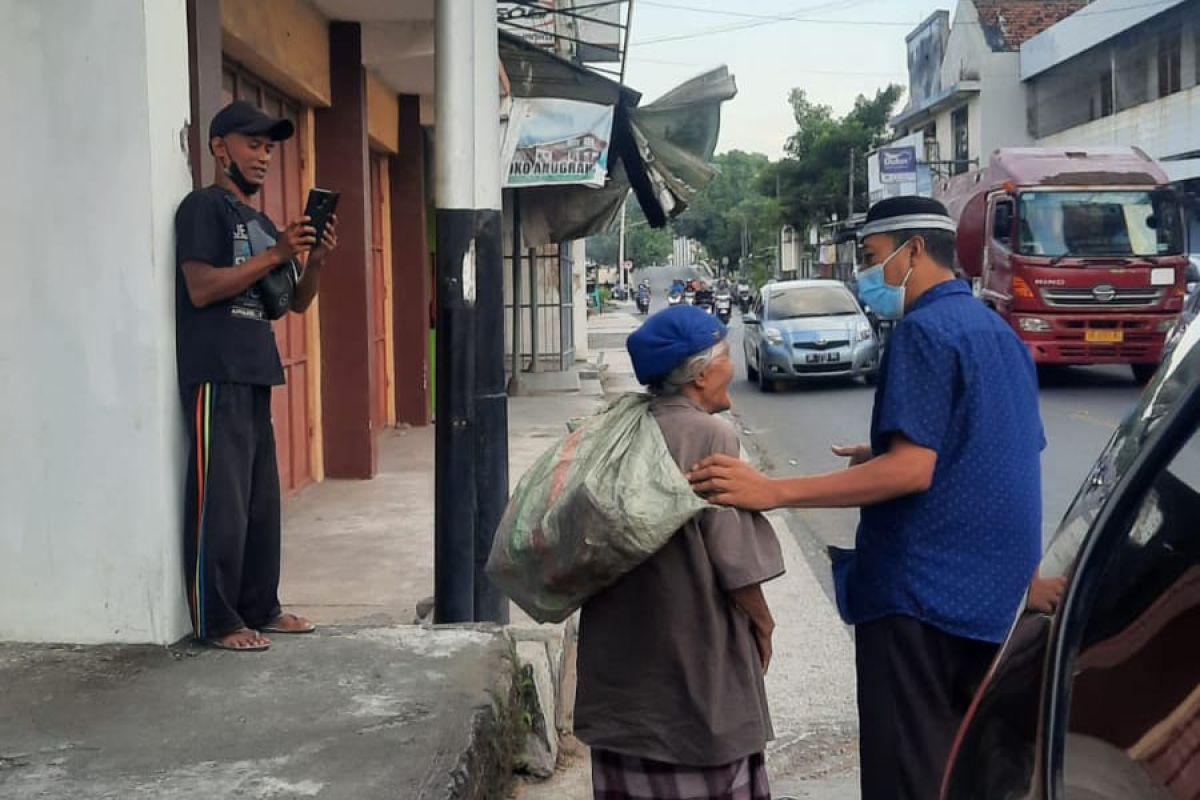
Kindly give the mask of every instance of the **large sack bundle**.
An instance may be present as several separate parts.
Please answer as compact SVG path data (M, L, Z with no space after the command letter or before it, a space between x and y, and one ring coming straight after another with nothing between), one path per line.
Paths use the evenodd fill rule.
M626 394L597 416L584 420L537 460L517 485L495 536L487 567L488 576L513 600L539 623L563 621L593 595L608 586L660 549L689 520L708 505L694 493L669 451L658 425L650 413L648 395Z

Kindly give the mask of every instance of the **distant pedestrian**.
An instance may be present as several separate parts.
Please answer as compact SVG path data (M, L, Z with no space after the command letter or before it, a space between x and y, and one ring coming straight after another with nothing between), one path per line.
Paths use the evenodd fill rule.
M313 630L312 622L281 610L278 598L280 563L280 492L271 409L271 388L285 381L274 335L258 285L267 274L289 263L299 270L300 260L308 254L290 302L291 311L304 312L318 292L320 268L337 241L332 219L319 244L306 216L291 222L282 233L250 203L264 183L278 142L291 138L295 128L290 120L272 118L245 101L234 101L216 114L211 122L209 144L217 165L216 183L187 195L176 212L176 308L178 372L188 433L189 450L185 496L185 563L189 606L196 638L219 648L242 651L265 650L271 643L262 633L305 633Z
M968 285L954 276L955 226L942 204L919 196L883 200L871 208L862 232L866 264L857 275L860 297L883 320L897 320L881 365L868 444L833 449L850 460L849 470L820 476L770 480L737 459L719 455L700 463L690 476L696 489L716 502L748 509L862 506L855 551L834 562L838 606L845 621L855 626L863 800L929 800L937 797L951 745L975 691L1022 604L1041 553L1040 453L1045 446L1035 368L1029 353L1008 325L974 298ZM1062 586L1038 582L1030 607L1056 604Z
M602 800L769 800L764 748L772 733L763 678L770 661L774 624L760 585L784 573L780 546L769 523L761 515L732 509L711 509L689 522L655 555L590 600L581 609L575 733L592 748L594 797ZM656 394L650 406L674 459L682 467L714 453L738 454L738 437L728 423L712 415L730 408L728 389L734 370L723 324L697 308L679 305L653 315L629 338L628 347L638 379Z

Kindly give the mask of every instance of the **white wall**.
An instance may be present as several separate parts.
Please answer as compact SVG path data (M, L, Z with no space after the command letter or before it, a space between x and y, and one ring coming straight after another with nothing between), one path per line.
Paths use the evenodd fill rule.
M1200 85L1192 88L1040 139L1038 145L1052 147L1071 146L1136 145L1155 158L1179 155L1196 150L1200 141ZM1172 174L1173 178L1200 177L1200 169L1194 174Z
M986 88L979 94L979 114L978 129L971 132L978 143L977 156L985 166L990 156L997 148L1032 145L1033 138L1029 131L1027 112L1027 92L1019 77L1019 54L1015 52L989 53L984 57L982 85Z
M943 64L941 78L943 87L978 81L979 93L968 99L968 133L970 156L984 165L993 151L999 148L1032 144L1026 121L1026 97L1024 87L1020 80L1020 60L1018 52L993 52L983 35L976 6L969 0L961 0L956 10ZM951 106L937 116L937 135L942 160L954 158L954 147Z
M6 291L0 294L0 577L0 640L79 642L170 642L187 633L181 559L182 434L174 355L173 212L191 184L182 133L189 114L185 4L181 0L0 0L0 101L8 111L0 119L0 151L7 154L0 212Z
M586 274L586 239L577 239L572 244L572 275L574 340L576 361L587 361L591 357L588 340Z

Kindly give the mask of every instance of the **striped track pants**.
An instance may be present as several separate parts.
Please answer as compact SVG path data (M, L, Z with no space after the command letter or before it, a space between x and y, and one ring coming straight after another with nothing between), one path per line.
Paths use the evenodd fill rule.
M185 388L183 395L190 444L185 491L184 550L188 602L195 636L199 639L217 638L246 626L259 628L279 616L278 590L280 555L280 491L270 405L271 387L240 384L207 383Z

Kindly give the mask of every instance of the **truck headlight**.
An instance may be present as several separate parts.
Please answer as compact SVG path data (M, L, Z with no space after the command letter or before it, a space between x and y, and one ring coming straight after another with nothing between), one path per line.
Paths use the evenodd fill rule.
M1022 331L1036 333L1046 333L1051 331L1052 327L1051 323L1043 319L1030 317L1019 318L1018 325Z
M779 345L783 343L783 336L781 330L774 328L766 328L764 331L764 336L767 342L773 345Z
M1174 317L1169 319L1165 319L1159 322L1157 326L1157 332L1169 332L1175 328L1177 320Z

